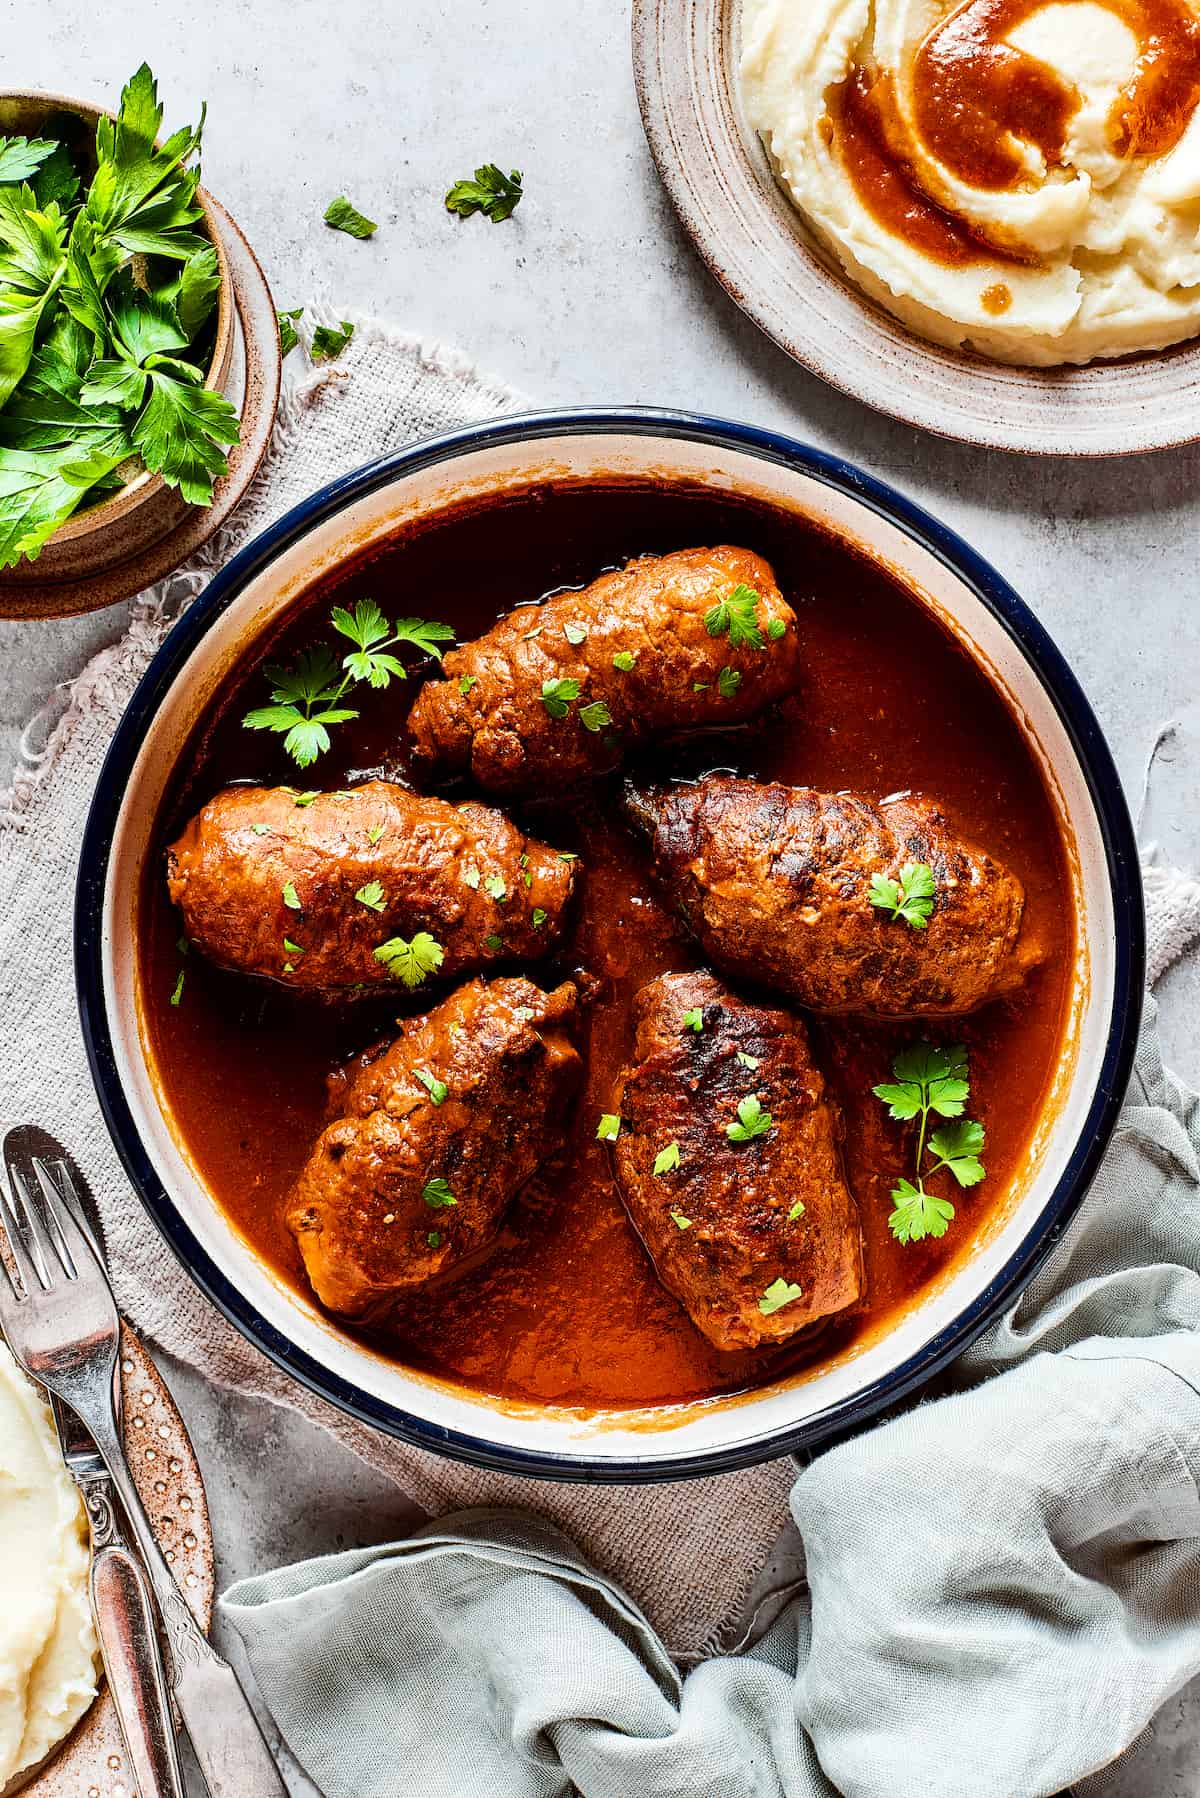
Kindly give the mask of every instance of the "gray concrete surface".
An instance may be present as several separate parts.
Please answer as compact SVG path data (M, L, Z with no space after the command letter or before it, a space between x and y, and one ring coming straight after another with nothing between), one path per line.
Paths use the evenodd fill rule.
M1200 450L1098 464L1045 463L963 449L890 422L823 386L765 343L703 271L675 223L643 144L632 87L627 9L615 0L407 0L346 0L334 11L299 0L213 0L186 8L176 0L108 0L101 17L89 0L3 5L6 81L108 100L142 57L157 71L173 125L209 99L204 178L251 235L282 307L320 296L384 313L401 325L458 346L540 403L643 401L699 409L776 426L858 460L940 514L989 556L1039 613L1073 664L1107 731L1130 792L1139 791L1145 758L1162 722L1196 713L1200 636L1195 574ZM206 1388L185 1370L169 1369L205 1465L224 1576L394 1531L404 1519L397 1495L309 1426ZM121 610L62 624L0 623L0 782L10 773L19 731L30 712L123 624ZM1089 1790L1106 1798L1193 1798L1200 1786L1200 1694L1184 1694L1122 1769L1103 1775ZM440 205L447 184L486 158L525 170L527 198L509 225L453 221ZM1166 766L1156 787L1153 831L1174 860L1200 866L1199 762L1186 756ZM1171 1061L1193 1081L1200 1079L1199 977L1192 967L1164 982L1164 1032ZM360 244L321 225L325 203L343 191L381 224L375 240Z

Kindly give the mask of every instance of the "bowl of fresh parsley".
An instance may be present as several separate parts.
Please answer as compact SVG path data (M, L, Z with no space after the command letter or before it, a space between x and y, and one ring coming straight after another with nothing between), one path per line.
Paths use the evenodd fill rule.
M152 72L143 64L123 87L116 115L58 95L0 93L0 589L7 611L19 611L22 585L80 582L124 563L173 531L192 508L209 506L239 436L239 414L226 392L234 360L234 308L229 266L218 214L199 185L198 159L204 119L162 135L163 111Z

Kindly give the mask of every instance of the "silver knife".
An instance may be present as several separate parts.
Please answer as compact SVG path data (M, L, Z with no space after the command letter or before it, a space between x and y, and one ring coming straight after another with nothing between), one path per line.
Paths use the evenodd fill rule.
M186 1798L151 1588L142 1563L125 1538L110 1479L89 1432L69 1407L50 1394L50 1402L64 1460L80 1492L88 1522L91 1545L90 1596L106 1677L114 1702L138 1798ZM77 1218L87 1232L102 1263L106 1260L103 1224L91 1190L80 1175L77 1184ZM62 1147L48 1133L26 1126L19 1134L31 1151L58 1159ZM119 1380L113 1382L119 1416L120 1400Z
M123 1536L111 1483L90 1434L65 1404L50 1398L65 1462L82 1495L91 1538L90 1596L106 1674L126 1748L131 1776L138 1798L186 1798L152 1597L144 1567Z

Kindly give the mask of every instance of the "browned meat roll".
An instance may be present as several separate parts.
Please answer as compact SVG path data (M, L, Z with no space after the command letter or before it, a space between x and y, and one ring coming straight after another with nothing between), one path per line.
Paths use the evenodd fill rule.
M721 1351L774 1344L856 1302L863 1288L862 1250L857 1208L843 1178L838 1142L839 1121L799 1020L785 1011L751 1005L736 997L708 972L666 974L641 989L636 1001L634 1064L619 1076L611 1105L622 1121L613 1151L623 1200L661 1278L706 1337Z
M878 805L860 797L715 775L694 784L627 789L627 810L650 840L655 866L708 955L724 971L773 986L808 1008L829 1013L856 1013L883 1019L962 1015L1016 988L1041 953L1022 930L1023 888L1014 875L980 848L956 835L934 801L919 796ZM898 881L908 864L925 864L933 876L932 907L919 928L871 903L872 876Z
M486 789L503 792L538 792L613 770L635 746L657 733L744 721L792 689L799 653L795 615L781 596L769 564L747 550L724 546L638 559L619 572L606 574L581 591L561 593L540 606L513 611L482 638L445 655L445 680L426 683L412 707L409 723L416 752L441 773L468 772Z
M574 883L576 862L522 834L502 813L477 803L450 804L379 780L352 790L312 796L284 788L233 787L220 792L192 819L168 852L169 895L181 909L187 934L208 958L231 970L276 978L298 988L339 996L397 984L415 987L504 959L541 957L556 943Z
M359 1316L390 1296L423 1283L485 1249L495 1237L510 1202L562 1137L563 1111L578 1085L583 1065L567 1034L576 1004L576 989L568 983L548 994L522 978L504 978L488 984L477 978L463 985L428 1014L405 1022L401 1036L351 1074L340 1101L343 1116L325 1128L294 1188L286 1213L316 1295L331 1311Z

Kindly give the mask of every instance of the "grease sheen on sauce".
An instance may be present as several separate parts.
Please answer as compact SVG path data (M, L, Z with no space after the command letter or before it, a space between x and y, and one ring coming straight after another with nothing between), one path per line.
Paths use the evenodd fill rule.
M576 1112L564 1120L560 1156L514 1204L500 1244L480 1268L401 1303L387 1326L369 1332L371 1346L410 1366L505 1398L603 1408L682 1402L746 1388L845 1347L898 1314L947 1263L963 1255L1023 1156L1058 1058L1074 950L1065 852L1042 779L1007 708L953 640L890 577L793 515L707 491L600 485L541 489L427 522L325 586L261 653L273 660L325 635L329 606L372 594L388 613L443 617L468 639L518 602L587 579L635 554L724 541L747 545L768 558L798 616L804 652L799 692L759 725L652 755L653 770L720 768L882 797L909 786L939 796L955 824L1012 865L1025 881L1031 922L1051 951L1021 999L929 1032L838 1020L813 1023L814 1048L846 1116L846 1171L863 1216L870 1307L777 1351L723 1355L710 1346L660 1284L626 1217L594 1129L632 1042L630 1007L638 986L661 971L699 965L699 956L650 880L644 857L615 817L616 782L602 784L587 801L560 798L514 809L529 830L582 856L586 871L574 939L556 961L528 970L547 987L582 964L603 981L580 1038L589 1071ZM177 1129L221 1205L261 1258L308 1297L301 1262L281 1219L287 1191L323 1124L326 1076L334 1064L387 1034L406 998L337 1009L218 972L192 952L180 1007L168 1004L178 968L177 925L155 857L142 898L141 966L153 1057ZM944 1241L901 1247L887 1232L890 1186L910 1168L912 1144L869 1091L888 1075L895 1048L920 1033L969 1045L974 1114L988 1127L986 1182L954 1195L959 1218ZM241 676L202 722L182 760L157 833L165 846L181 820L230 779L297 784L277 740L241 729L240 714L261 697L258 671ZM414 684L364 699L361 721L334 733L334 748L299 782L334 789L371 770L406 777L401 727Z

